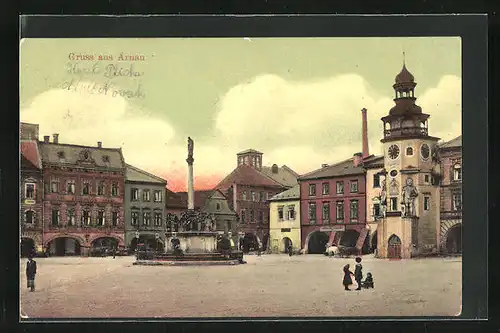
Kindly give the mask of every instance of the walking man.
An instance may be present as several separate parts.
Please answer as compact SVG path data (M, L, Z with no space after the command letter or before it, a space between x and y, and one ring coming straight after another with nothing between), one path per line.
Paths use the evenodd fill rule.
M35 277L37 268L36 261L33 260L33 256L31 254L28 258L28 261L26 266L27 286L30 290L32 292L36 291L35 290Z
M356 261L354 276L357 284L358 286L356 290L361 290L361 282L363 277L362 270L361 259L360 257L356 257L355 261Z

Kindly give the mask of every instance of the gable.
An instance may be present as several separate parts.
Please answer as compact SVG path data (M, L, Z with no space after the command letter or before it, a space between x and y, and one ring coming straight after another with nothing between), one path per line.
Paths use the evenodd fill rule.
M234 183L239 185L243 185L267 187L282 188L283 185L270 178L252 167L244 164L237 167L216 186L217 189L225 189L230 187Z
M126 180L132 182L139 182L156 183L160 185L163 184L167 185L167 181L161 178L149 173L145 171L128 164L126 164Z

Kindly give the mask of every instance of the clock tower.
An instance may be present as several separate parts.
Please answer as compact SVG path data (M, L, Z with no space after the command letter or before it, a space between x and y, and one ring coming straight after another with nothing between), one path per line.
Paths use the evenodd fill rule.
M422 112L421 106L416 105L415 89L416 85L414 78L403 63L402 71L397 75L393 86L395 93L395 106L391 108L388 115L382 118L384 129L382 142L384 151L383 190L383 196L385 204L385 215L377 229L378 241L378 253L379 257L400 258L408 258L423 253L437 250L439 242L439 213L440 199L439 192L437 144L439 138L429 136L428 127L429 115Z

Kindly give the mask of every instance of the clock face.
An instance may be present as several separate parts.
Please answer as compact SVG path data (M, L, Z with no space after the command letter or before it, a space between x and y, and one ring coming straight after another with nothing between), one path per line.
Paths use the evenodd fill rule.
M430 149L428 145L427 144L423 144L421 147L421 155L423 159L425 159L429 158L430 153Z
M392 159L396 159L399 155L400 150L398 146L396 145L391 145L389 148L388 153L390 158Z

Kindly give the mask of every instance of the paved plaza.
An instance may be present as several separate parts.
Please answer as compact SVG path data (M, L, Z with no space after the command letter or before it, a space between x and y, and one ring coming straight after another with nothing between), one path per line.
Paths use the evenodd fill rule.
M134 266L135 257L99 258L37 258L38 270L35 292L29 292L26 286L25 268L26 260L21 262L21 311L31 318L51 318L176 317L249 317L346 316L414 316L455 315L460 312L462 258L436 258L393 261L363 256L364 273L372 272L376 289L344 291L342 284L342 267L349 262L353 270L354 259L329 258L322 255L306 255L290 257L283 255L249 255L244 258L248 263L244 265L228 266Z

